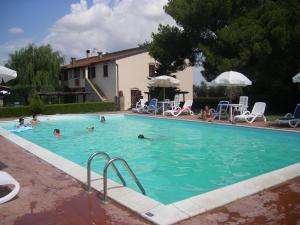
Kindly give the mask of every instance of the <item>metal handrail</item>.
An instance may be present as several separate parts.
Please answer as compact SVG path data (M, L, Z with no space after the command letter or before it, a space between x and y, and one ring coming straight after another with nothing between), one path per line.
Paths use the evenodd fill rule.
M91 163L94 157L98 156L96 155L101 155L108 161L112 160L111 159L109 155L105 152L100 151L92 154L89 158L87 162L87 191L91 192ZM124 186L126 186L126 183L124 179L120 173L119 171L113 163L112 165L114 170L117 175L121 181Z
M143 195L144 194L145 195L146 193L142 185L139 181L137 177L136 177L134 173L128 164L124 159L117 157L110 159L106 164L103 171L103 186L104 196L103 201L106 202L107 200L107 171L110 165L114 165L113 162L116 161L121 161L122 163L130 174L141 191Z

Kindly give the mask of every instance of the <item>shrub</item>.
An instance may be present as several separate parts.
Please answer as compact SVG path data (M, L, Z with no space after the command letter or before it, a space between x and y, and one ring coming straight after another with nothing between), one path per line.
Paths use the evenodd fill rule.
M0 117L4 118L7 117L14 117L27 116L31 115L30 108L29 106L19 106L15 107L0 107Z
M115 111L115 104L112 102L99 102L95 103L84 103L64 104L60 104L44 105L43 111L40 113L49 115L54 114L75 113L101 112ZM21 106L17 107L0 107L0 117L4 118L5 117L14 117L27 116L32 114L31 107L32 106Z
M29 107L30 107L30 112L33 114L41 114L44 110L44 105L42 101L37 93L38 92L33 92L31 96L31 99Z
M115 111L115 104L112 102L105 102L95 103L89 102L91 103L84 103L64 104L56 104L46 105L45 109L43 113L44 114L48 114L48 115L52 114L56 114L75 113L80 113L95 112L114 111Z
M193 99L193 106L192 108L197 110L203 108L204 108L205 105L207 105L211 108L215 108L219 102L219 101L224 100L228 100L228 98L226 97L198 97Z

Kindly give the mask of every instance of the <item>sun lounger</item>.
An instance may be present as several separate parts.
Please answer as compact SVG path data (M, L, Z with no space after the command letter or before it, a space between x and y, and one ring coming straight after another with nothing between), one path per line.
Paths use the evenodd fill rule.
M293 114L289 113L288 113L283 117L277 120L276 122L279 124L289 125L289 126L294 128L298 126L299 124L300 126L300 104L299 102L296 106Z
M149 103L149 105L145 105L144 108L139 112L146 113L152 113L156 114L157 112L157 104L158 100L156 99L151 99Z
M214 119L218 117L219 121L223 115L224 116L228 117L228 113L227 110L228 112L229 101L220 101L218 104L217 108L215 109L210 109L210 112L212 116L212 119Z
M145 99L141 99L136 103L136 107L134 108L132 108L132 112L137 112L138 113L140 112L144 109L145 105L145 101L146 103Z
M255 122L254 121L258 118L263 118L264 121L266 121L266 119L264 115L265 110L266 106L266 103L264 102L256 102L253 107L252 111L245 111L243 114L235 116L234 119L234 120L245 121L249 123Z
M20 189L20 185L19 184L11 175L6 172L2 171L0 171L0 185L3 186L10 186L8 187L14 186L13 190L9 193L3 197L0 198L0 204L2 204L14 198L18 193Z
M182 108L178 107L176 109L170 110L165 111L165 115L179 116L180 115L186 113L184 114L188 114L193 115L193 113L191 109L192 107L193 101L191 100L186 100Z

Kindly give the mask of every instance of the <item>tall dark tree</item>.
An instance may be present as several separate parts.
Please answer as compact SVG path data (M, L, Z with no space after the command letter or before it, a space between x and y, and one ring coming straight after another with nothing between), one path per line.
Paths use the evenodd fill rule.
M178 70L190 65L201 64L204 68L203 76L210 81L225 70L236 70L245 74L253 81L253 85L248 89L253 101L260 100L267 101L274 111L280 111L280 104L283 102L291 108L297 101L296 94L300 95L296 89L296 85L292 84L291 77L300 71L300 2L296 0L209 0L170 0L165 7L165 11L174 18L177 24L177 35L173 35L175 27L165 26L160 26L158 33L152 35L153 40L149 45L150 54L159 61L161 65L172 70ZM162 40L167 38L173 46L166 46ZM160 55L173 54L167 60ZM185 47L184 52L176 49L181 47Z

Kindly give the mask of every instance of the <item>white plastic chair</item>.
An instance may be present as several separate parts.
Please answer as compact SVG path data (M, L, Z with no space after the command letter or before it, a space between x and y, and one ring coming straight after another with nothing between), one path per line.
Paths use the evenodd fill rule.
M165 111L165 114L168 115L176 116L176 117L183 113L186 113L192 115L194 114L191 109L192 108L193 100L186 100L182 108L178 107L177 109L173 110L169 110Z
M239 112L237 113L242 114L247 110L248 106L248 96L240 96L239 101L240 106L235 109L235 112Z
M263 119L266 123L266 119L264 115L265 110L266 106L266 103L264 102L256 102L253 107L252 111L245 111L243 114L235 116L234 119L237 120L245 121L249 123L251 123L255 121L257 117L258 118L263 118Z
M179 95L175 95L174 98L174 100L170 102L171 108L171 110L175 110L180 109L180 96Z
M8 194L3 197L0 198L0 204L2 204L14 198L18 193L20 189L20 185L19 184L11 175L6 172L2 171L0 171L0 185L7 186L14 186L13 190Z
M132 112L140 112L144 109L146 101L145 99L141 99L136 103L136 107L132 109Z

